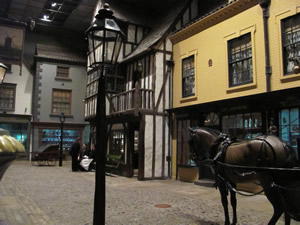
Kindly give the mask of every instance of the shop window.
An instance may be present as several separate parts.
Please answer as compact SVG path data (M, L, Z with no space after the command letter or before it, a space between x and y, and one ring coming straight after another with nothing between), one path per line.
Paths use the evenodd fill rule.
M222 119L222 132L226 134L228 134L232 137L235 137L239 139L252 139L262 134L262 122L261 113L247 113L243 114L239 114L224 116Z
M280 111L279 114L279 137L283 140L287 142L289 144L295 149L297 149L297 139L300 138L299 119L299 110L298 108L294 108L292 109L285 109Z
M0 125L1 128L6 130L9 131L10 135L15 138L24 145L25 148L27 149L29 138L28 140L29 135L28 130L28 123L6 123L2 122Z
M111 132L110 141L110 154L124 154L125 147L124 136L124 131L122 130L114 130Z
M228 51L229 63L229 87L232 87L246 84L253 83L253 76L252 57L252 53L251 34L249 33L244 35L237 38L233 39L228 42L228 47L229 53Z
M71 113L71 109L72 91L70 90L65 90L57 89L53 89L52 96L52 113L57 114L63 112L67 115L70 115Z
M194 55L191 56L186 58L182 60L182 96L185 97L193 96L195 93L195 80L194 59Z
M16 84L10 84L4 83L0 85L0 110L5 111L13 111L15 110Z
M57 66L56 77L59 78L69 78L69 67L67 67Z
M59 129L42 129L41 131L42 133L40 139L40 145L44 145L55 144L60 145L61 139L61 130ZM63 151L69 151L72 145L75 141L76 137L80 136L79 135L79 131L77 130L63 130Z
M293 72L293 68L297 60L300 56L300 13L296 15L282 20L282 38L283 42L282 44L283 52L284 74L285 75L292 74Z

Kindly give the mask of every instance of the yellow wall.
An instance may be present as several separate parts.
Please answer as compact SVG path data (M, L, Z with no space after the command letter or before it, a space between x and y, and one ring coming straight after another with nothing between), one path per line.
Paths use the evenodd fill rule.
M258 4L214 26L212 26L186 39L174 44L173 52L175 61L173 91L173 106L174 108L232 98L266 92L265 61L263 22L262 8ZM270 8L269 29L271 64L273 71L271 78L271 91L295 87L300 85L300 80L287 80L282 79L282 64L280 19L293 15L300 11L300 0L272 0ZM239 87L229 88L227 79L228 75L227 46L227 42L249 32L251 32L253 59L253 77L254 81L252 84L237 86ZM195 54L195 97L182 98L182 69L181 65L182 59ZM191 32L189 26L181 32ZM211 58L212 66L208 67L208 62ZM291 77L295 77L300 78L300 75L292 75Z
M170 39L174 42L173 49L174 68L173 97L173 107L175 108L232 98L266 92L265 57L264 37L263 28L263 15L261 7L256 3L256 5L216 25L203 29L199 25L201 32L195 32L196 26L192 25L173 35ZM300 0L271 0L270 11L270 17L268 21L269 30L270 64L272 66L271 85L271 91L280 90L300 86L300 74L296 75L289 75L287 79L283 77L280 20L300 12ZM234 88L229 88L227 79L228 75L227 42L251 31L253 59L253 73L254 83ZM182 69L181 65L182 59L191 55L195 53L195 83L196 93L194 97L182 98ZM174 126L172 144L172 178L176 177L176 123L174 120ZM226 8L230 7L235 8L234 3L224 8L230 13L235 9L229 10ZM208 61L212 59L212 66L208 67ZM209 17L218 16L221 14L217 12ZM185 35L191 36L182 40Z
M273 0L271 5L270 12L271 10L271 15L269 19L270 33L269 38L270 42L271 60L271 64L273 71L271 82L272 90L278 90L291 88L295 87L299 87L300 83L300 74L296 75L290 75L283 77L282 50L281 45L282 47L281 40L281 32L280 21L285 18L292 16L300 12L300 0L287 0L283 1L281 0Z

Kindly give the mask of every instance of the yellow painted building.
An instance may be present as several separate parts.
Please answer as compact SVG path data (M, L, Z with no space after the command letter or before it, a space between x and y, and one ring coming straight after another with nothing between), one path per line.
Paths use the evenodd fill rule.
M187 130L188 126L204 126L217 129L236 137L246 139L252 138L258 135L272 132L289 143L297 150L297 141L300 137L300 123L299 119L300 99L300 73L295 73L294 69L300 59L300 0L233 0L198 19L194 22L172 35L174 67L173 80L173 108L169 110L174 115L172 172L174 178L182 177L181 168L193 167L193 163L189 158L188 139ZM199 178L211 178L209 170L205 168L199 168Z

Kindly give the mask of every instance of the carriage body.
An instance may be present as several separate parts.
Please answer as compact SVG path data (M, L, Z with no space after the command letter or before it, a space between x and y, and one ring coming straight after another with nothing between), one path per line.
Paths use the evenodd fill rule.
M41 165L39 166L46 165L52 166L56 165L56 161L58 160L59 154L59 145L45 145L47 146L43 146L37 151L35 151L31 153L31 159L32 165Z

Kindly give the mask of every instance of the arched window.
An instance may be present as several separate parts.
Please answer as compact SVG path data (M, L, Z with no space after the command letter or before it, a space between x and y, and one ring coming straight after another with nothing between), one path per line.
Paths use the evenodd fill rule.
M205 119L204 124L207 127L215 127L219 126L219 117L216 113L212 112L208 114L207 115Z

